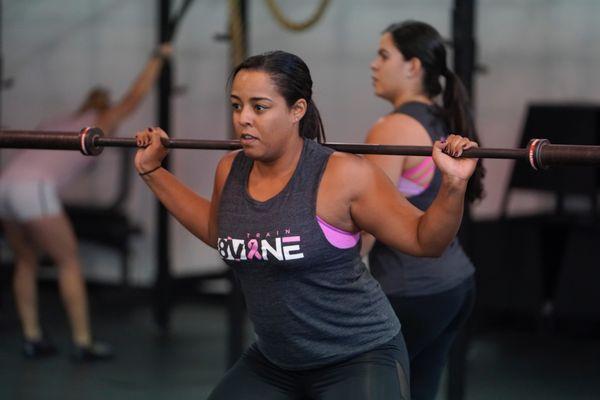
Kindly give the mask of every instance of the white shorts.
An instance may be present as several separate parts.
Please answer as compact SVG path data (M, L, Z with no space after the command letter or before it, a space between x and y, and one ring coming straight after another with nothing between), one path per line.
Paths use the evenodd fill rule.
M41 180L39 181L7 182L0 183L0 218L7 220L15 220L21 222L51 216L58 216L62 211L62 207L61 202L58 196L55 184L51 182Z

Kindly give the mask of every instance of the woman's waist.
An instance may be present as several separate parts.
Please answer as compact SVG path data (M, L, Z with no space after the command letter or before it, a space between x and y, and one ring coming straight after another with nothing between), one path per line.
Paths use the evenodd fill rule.
M391 315L389 319L379 322L375 325L355 324L349 326L343 325L336 326L335 330L312 329L305 326L292 327L284 325L285 329L256 329L258 347L268 359L282 368L291 369L305 369L323 366L343 360L387 343L400 332L400 325L395 315Z

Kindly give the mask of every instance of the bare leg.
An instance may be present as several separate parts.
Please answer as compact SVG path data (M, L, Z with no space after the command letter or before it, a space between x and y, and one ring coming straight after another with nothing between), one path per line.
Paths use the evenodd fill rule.
M25 339L32 341L38 341L42 336L38 314L37 287L37 260L35 248L31 244L22 225L13 221L3 221L3 225L7 241L14 255L15 263L15 269L13 279L13 288L15 296L15 300Z
M26 223L27 231L41 250L50 256L57 266L60 291L71 325L73 340L76 345L85 347L90 345L91 337L86 288L82 275L77 246L77 240L68 217L64 213L56 216L44 217Z

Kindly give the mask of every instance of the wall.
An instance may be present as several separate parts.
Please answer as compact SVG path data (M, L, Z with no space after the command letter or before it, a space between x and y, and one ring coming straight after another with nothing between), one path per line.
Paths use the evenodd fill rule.
M155 3L144 0L56 0L51 2L10 0L4 2L3 19L5 75L15 79L14 87L3 93L3 127L29 130L43 117L75 109L89 86L99 83L109 86L116 96L122 95L151 52L155 41ZM594 79L600 64L600 28L596 23L600 3L590 0L528 0L481 0L477 10L477 24L479 60L489 71L478 76L475 87L478 124L484 145L492 147L512 147L517 144L526 104L531 101L598 101L600 97L600 80ZM360 142L371 124L390 110L387 104L372 95L369 64L375 54L380 31L392 22L407 19L420 19L435 25L445 37L449 37L451 0L344 0L333 0L323 19L314 27L302 33L289 32L278 25L262 0L248 2L250 54L278 48L297 53L306 60L313 74L316 102L321 110L329 141ZM180 29L176 44L175 73L179 96L174 99L172 136L205 139L226 139L228 130L228 108L225 84L229 68L227 43L214 41L214 35L225 31L227 24L226 1L196 0ZM154 200L142 183L135 178L128 207L131 216L144 226L144 235L136 240L133 258L135 283L145 284L152 281L154 270ZM171 245L175 274L194 274L223 268L214 252L173 222ZM211 195L214 166L222 153L182 150L172 153L173 170L183 181L205 196ZM74 185L68 196L81 201L105 201L111 197L115 173L108 149L102 156L95 171ZM511 166L509 161L488 161L487 198L474 209L477 218L492 218L497 215ZM86 273L97 279L111 279L117 274L114 256L96 248L86 251ZM132 136L136 130L155 123L155 98L150 96L120 130L119 135ZM319 1L282 1L281 7L291 19L302 20L310 14ZM524 192L510 204L515 213L548 206L548 200Z

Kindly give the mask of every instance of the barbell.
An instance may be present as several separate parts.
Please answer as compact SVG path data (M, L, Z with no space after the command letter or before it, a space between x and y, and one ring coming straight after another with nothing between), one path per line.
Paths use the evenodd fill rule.
M77 150L87 156L98 156L105 147L137 147L135 138L106 137L100 128L92 127L85 127L80 132L9 130L0 131L0 148L15 148L69 150ZM546 139L532 139L526 148L473 148L464 150L461 157L474 158L511 159L528 161L532 168L536 170L558 165L585 166L593 166L600 165L600 146L584 145L552 144ZM327 142L322 144L337 151L360 154L430 156L432 152L432 146L409 146ZM162 139L163 145L168 148L179 149L232 150L243 148L238 140L202 140L180 139Z

